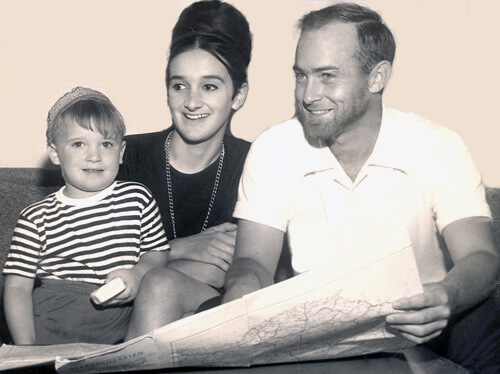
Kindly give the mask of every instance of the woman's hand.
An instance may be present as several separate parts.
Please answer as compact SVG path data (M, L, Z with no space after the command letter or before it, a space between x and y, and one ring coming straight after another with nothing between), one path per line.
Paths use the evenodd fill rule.
M189 260L213 265L219 268L225 272L229 267L232 261L234 252L236 237L237 225L232 223L228 222L211 227L201 233L187 237L176 239L170 242L171 247L170 256L170 261L183 260Z

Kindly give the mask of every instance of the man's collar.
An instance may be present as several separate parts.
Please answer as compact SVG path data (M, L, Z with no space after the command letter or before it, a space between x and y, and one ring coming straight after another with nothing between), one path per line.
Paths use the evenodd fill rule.
M383 107L383 112L380 132L372 153L368 160L368 165L397 169L407 173L407 166L408 150L407 143L408 135L405 134L403 130L404 126L398 120L398 111Z
M400 170L406 173L407 160L408 155L404 139L408 138L401 131L401 126L398 126L397 111L383 107L383 112L380 131L372 153L368 159L368 165L370 166L391 168ZM302 152L303 158L303 171L304 175L316 172L324 171L330 169L334 170L341 167L336 158L331 152L327 145L323 144L319 147L313 147L304 139Z

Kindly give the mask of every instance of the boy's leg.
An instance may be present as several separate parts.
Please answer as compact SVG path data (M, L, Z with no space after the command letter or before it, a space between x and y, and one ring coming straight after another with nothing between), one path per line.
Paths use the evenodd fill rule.
M199 306L205 301L219 295L218 291L210 286L194 279L174 269L164 267L154 269L147 273L142 280L139 292L134 301L134 305L130 323L125 340L129 340L136 337L147 333L162 326L182 318L184 315L194 313Z
M36 338L36 344L94 343L103 344L114 344L123 340L126 332L132 309L130 305L111 308L104 308L94 305L90 299L90 293L99 286L87 283L63 280L44 280L40 286L33 290L33 302Z

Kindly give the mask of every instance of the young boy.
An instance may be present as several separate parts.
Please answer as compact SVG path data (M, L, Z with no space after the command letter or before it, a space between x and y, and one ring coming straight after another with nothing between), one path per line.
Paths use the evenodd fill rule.
M60 190L23 210L15 228L7 261L4 268L5 281L4 302L6 319L14 344L55 344L77 342L112 344L123 340L128 326L132 302L137 294L142 277L152 268L167 264L169 247L158 208L149 190L141 184L115 181L125 147L123 139L125 128L122 117L107 97L100 92L81 87L77 87L57 101L49 112L47 134L49 157L54 164L60 165L65 184ZM102 301L98 298L90 298L91 292L119 277L125 285L124 290L109 301Z

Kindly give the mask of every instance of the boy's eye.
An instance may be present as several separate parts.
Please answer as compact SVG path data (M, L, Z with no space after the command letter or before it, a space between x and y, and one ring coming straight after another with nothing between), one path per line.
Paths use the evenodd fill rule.
M83 142L73 142L71 146L76 148L80 148L84 146Z
M178 83L174 83L172 86L173 89L177 91L180 91L186 89L186 86L184 84Z
M203 89L207 91L213 91L218 89L219 88L215 85L210 83L203 85Z
M102 146L105 148L109 148L113 147L114 144L112 142L108 141L104 142L103 141Z

